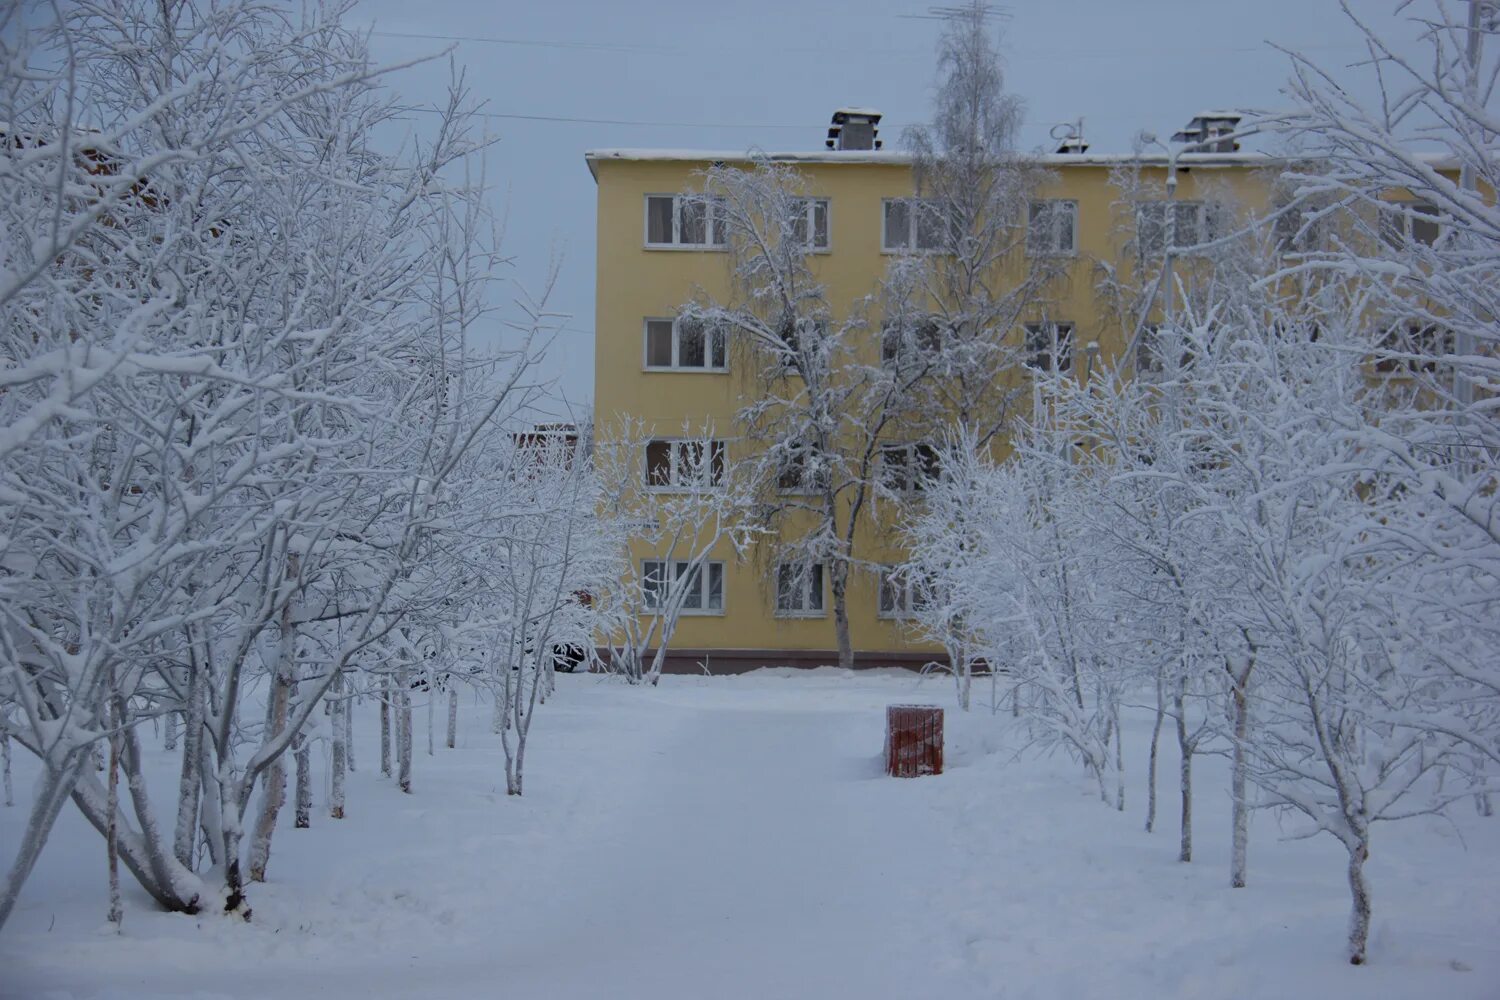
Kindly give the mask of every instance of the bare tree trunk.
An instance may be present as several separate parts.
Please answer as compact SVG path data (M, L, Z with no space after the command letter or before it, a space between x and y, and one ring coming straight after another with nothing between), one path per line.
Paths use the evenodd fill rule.
M436 696L435 678L430 668L427 672L427 711L426 716L427 754L431 757L434 753L434 703Z
M1368 832L1359 835L1357 844L1349 847L1348 880L1351 892L1352 909L1348 942L1349 946L1349 962L1359 966L1365 962L1368 936L1372 910L1370 890L1363 868L1369 854Z
M1116 792L1116 809L1122 813L1125 809L1125 766L1123 756L1123 741L1119 713L1119 701L1115 697L1112 701L1112 711L1114 716L1115 736Z
M119 709L117 697L111 707L111 727L107 791L108 823L106 833L106 846L109 904L107 919L119 932L123 918L123 910L120 893L119 872L119 832L118 828L119 802L118 788L120 756L120 729L123 714Z
M1160 669L1158 669L1156 681L1156 707L1150 746L1148 773L1148 806L1145 827L1146 832L1153 832L1157 809L1157 781L1159 740L1164 718L1164 693Z
M178 737L177 731L178 727L178 712L172 711L167 713L164 722L164 738L163 749L167 751L173 751L177 749Z
M347 766L346 717L351 708L344 694L344 678L342 674L333 682L331 703L332 712L331 727L332 731L330 809L330 817L334 819L344 819L345 793L345 771Z
M249 862L249 876L252 881L264 881L270 853L270 844L279 812L285 801L287 777L284 755L281 755L266 768L260 810L250 847ZM294 663L283 651L273 681L271 699L268 707L267 732L273 737L283 731L287 724L290 695L294 682L290 675ZM289 614L283 614L286 627L290 629Z
M382 677L380 688L381 767L381 774L387 777L391 775L391 700L393 696L391 678L387 675Z
M496 687L493 698L492 723L492 733L501 734L506 730L509 721L504 697L500 688Z
M412 710L410 692L410 677L407 664L403 656L398 676L399 691L397 704L398 716L396 729L397 739L397 750L398 786L403 793L411 794L412 774Z
M848 564L834 564L831 585L836 635L840 667L844 669L852 669L854 665L852 645L847 605Z
M202 787L203 743L203 697L201 672L194 663L190 668L184 717L184 733L178 795L178 811L174 834L174 855L185 868L193 869Z
M8 731L0 728L0 765L3 765L3 780L4 802L5 806L10 807L14 805L13 794L12 761L11 743Z
M1195 750L1188 736L1185 706L1185 695L1186 677L1179 677L1173 700L1180 757L1180 778L1181 814L1179 862L1190 862L1192 858L1192 758Z
M299 733L294 742L294 751L296 783L294 828L301 829L309 828L312 799L311 790L309 741L304 733Z
M353 710L357 701L346 699L344 703L342 716L345 753L345 761L348 772L352 773L356 771L355 755L352 733L352 724ZM345 688L345 679L342 675L340 679L341 691ZM362 703L362 696L357 703Z
M1247 883L1247 861L1249 818L1247 795L1247 747L1249 723L1248 679L1254 662L1253 652L1243 671L1237 675L1231 669L1233 718L1233 739L1231 775L1232 820L1231 888L1244 888Z
M458 713L458 695L455 682L450 679L450 685L448 695L448 705L446 743L447 748L452 749L456 747L456 733Z

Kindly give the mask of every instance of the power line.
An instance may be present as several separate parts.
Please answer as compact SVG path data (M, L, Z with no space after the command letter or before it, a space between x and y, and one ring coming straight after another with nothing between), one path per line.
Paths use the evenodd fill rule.
M825 128L826 124L782 124L727 122L695 122L604 119L566 116L476 111L472 115L483 118L597 125L613 125L643 127L673 127L703 129L732 129L738 131L750 129L793 129L801 131L814 131ZM443 113L439 109L415 106L396 106L397 111L437 114Z

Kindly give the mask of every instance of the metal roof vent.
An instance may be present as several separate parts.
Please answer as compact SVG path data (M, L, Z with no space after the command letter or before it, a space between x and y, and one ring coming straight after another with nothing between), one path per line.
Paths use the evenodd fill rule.
M1049 133L1052 139L1059 143L1055 151L1058 154L1073 155L1080 155L1086 152L1089 147L1083 136L1083 119L1080 118L1074 122L1066 122L1053 127Z
M1227 137L1234 133L1242 117L1240 113L1232 111L1203 111L1194 116L1186 127L1172 136L1174 142L1187 143L1200 147L1199 151L1226 153L1238 151L1239 143Z
M878 136L878 127L883 114L877 110L866 108L840 108L833 113L826 141L826 148L840 150L877 150L882 148L882 143Z

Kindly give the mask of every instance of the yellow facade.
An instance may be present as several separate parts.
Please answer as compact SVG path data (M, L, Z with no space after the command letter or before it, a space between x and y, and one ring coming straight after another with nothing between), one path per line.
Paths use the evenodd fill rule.
M711 421L719 435L730 440L731 462L757 446L741 438L734 414L757 388L755 371L722 372L646 370L644 322L647 317L671 317L699 291L722 302L730 295L730 259L721 249L650 249L646 242L646 196L702 191L702 174L713 162L744 160L745 156L638 151L600 151L587 154L598 192L594 421L604 435L624 416L645 420L654 435L669 437ZM829 248L810 259L814 276L826 286L828 302L836 312L875 293L892 255L881 249L883 199L914 195L910 161L892 152L771 155L796 163L809 197L829 199ZM1093 340L1106 360L1123 350L1120 327L1096 292L1097 263L1121 257L1121 191L1111 183L1111 172L1130 162L1121 158L1059 155L1047 158L1051 176L1036 196L1077 202L1077 249L1049 294L1046 319L1075 323L1075 357ZM765 559L736 560L728 544L712 557L725 561L723 613L683 616L671 645L714 667L715 652L750 666L754 650L766 664L796 660L832 661L836 643L831 606L816 619L777 616ZM1176 200L1236 203L1239 211L1262 210L1268 197L1264 160L1247 156L1203 154L1182 157ZM878 583L872 574L856 574L850 586L848 604L853 647L864 662L919 662L941 655L941 649L916 643L902 622L877 614ZM882 562L901 561L888 527L866 530L855 543L859 558ZM1139 161L1143 181L1159 187L1166 173L1164 157ZM867 346L869 362L879 362L878 322ZM660 555L639 544L634 553L638 560Z

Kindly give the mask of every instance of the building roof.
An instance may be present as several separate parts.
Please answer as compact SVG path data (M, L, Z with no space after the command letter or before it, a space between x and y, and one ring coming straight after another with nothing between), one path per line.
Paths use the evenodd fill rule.
M591 173L597 178L595 164L601 161L710 162L747 162L758 158L781 163L869 164L908 165L913 162L913 155L905 151L883 150L830 150L826 149L787 151L678 149L668 148L601 148L588 150L584 154ZM1048 153L1036 155L1036 162L1046 166L1108 166L1131 162L1166 165L1167 157L1164 153L1131 154L1085 153ZM1259 152L1237 151L1232 153L1183 153L1178 156L1179 165L1210 166L1265 165L1280 162L1280 158Z
M713 150L678 148L600 148L585 151L585 159L591 173L597 181L596 163L603 161L681 162L747 162L760 159L781 163L856 164L910 165L914 158L909 152L890 150L840 150L818 149L789 151L739 150ZM1044 153L1035 155L1034 162L1047 167L1083 166L1111 166L1129 163L1166 167L1168 156L1165 152L1138 153ZM1239 150L1232 152L1182 152L1175 157L1180 167L1274 166L1307 157L1289 157L1250 150ZM1417 154L1424 160L1439 168L1453 168L1457 165L1449 153L1433 152Z

